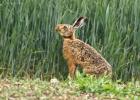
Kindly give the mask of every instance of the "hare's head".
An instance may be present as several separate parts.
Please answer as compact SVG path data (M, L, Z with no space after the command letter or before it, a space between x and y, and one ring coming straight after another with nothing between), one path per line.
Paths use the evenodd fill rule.
M75 33L76 29L77 29L85 25L85 23L87 20L87 18L85 17L81 17L79 18L75 21L73 25L65 24L58 24L55 28L56 31L60 33L60 35L64 38L74 39L75 37Z

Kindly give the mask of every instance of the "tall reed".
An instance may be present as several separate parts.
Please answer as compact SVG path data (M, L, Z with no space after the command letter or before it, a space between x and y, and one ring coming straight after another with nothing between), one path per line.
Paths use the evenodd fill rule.
M36 77L47 78L55 75L64 79L67 75L67 66L63 58L62 53L62 39L54 30L55 25L59 23L65 23L72 24L75 19L80 16L88 16L88 21L87 25L76 33L77 37L96 48L111 64L113 68L114 79L118 79L120 78L124 80L134 79L138 79L140 75L140 12L140 0L1 0L0 3L0 72L1 77L16 76L20 77L23 76L35 78Z

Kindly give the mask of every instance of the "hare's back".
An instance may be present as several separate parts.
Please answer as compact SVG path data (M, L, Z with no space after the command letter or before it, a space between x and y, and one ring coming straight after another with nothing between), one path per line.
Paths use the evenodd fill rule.
M68 41L67 44L68 47L67 47L70 52L70 53L78 64L81 63L94 64L96 66L100 65L98 64L106 65L109 63L100 55L101 54L97 52L94 48L89 45L78 39L74 39L76 40Z
M73 63L81 65L81 67L83 67L85 69L89 69L92 73L97 74L103 73L107 71L108 73L112 72L112 68L110 64L100 55L101 54L97 52L94 48L80 40L76 39L77 40L71 40L65 41L63 47L64 45L64 55L66 59L70 59L68 60L73 62Z

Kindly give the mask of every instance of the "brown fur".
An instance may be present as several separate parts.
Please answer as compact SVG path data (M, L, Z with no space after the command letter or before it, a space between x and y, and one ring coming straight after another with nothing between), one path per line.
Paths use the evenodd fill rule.
M64 24L60 24L56 26L56 29L64 39L63 44L63 51L64 57L67 61L68 65L69 73L72 78L75 76L76 66L76 65L80 65L83 69L85 73L89 74L93 74L94 75L99 76L103 74L111 75L112 73L112 68L110 64L97 52L94 48L80 40L75 38L75 28L71 25ZM78 23L79 25L79 22Z

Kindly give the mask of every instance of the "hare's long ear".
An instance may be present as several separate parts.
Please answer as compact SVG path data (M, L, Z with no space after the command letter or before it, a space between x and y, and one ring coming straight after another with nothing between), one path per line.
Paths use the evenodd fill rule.
M80 28L85 25L85 24L87 20L87 18L85 17L81 17L79 18L74 22L73 26L75 29Z

